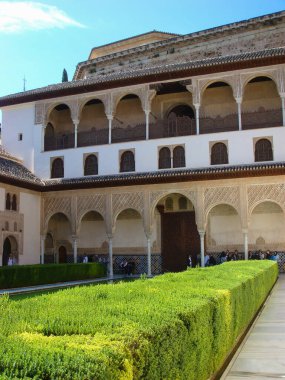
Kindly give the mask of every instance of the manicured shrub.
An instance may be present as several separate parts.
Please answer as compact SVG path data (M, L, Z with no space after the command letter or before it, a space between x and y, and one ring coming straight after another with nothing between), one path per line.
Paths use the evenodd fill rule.
M278 272L276 263L264 260L259 262L232 262L209 268L193 269L177 274L169 273L150 280L143 279L134 282L73 288L46 295L15 301L6 297L0 298L0 372L5 378L22 379L119 380L143 379L154 380L177 379L206 380L221 366L227 354L259 308L276 280Z
M106 270L103 265L96 263L91 263L87 264L59 264L37 265L20 265L1 267L0 270L0 289L12 288L37 285L42 284L48 284L67 281L80 280L102 277L106 275Z

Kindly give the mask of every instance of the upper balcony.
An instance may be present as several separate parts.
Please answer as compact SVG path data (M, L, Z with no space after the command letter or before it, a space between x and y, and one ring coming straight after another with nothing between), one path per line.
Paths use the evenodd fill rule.
M111 114L106 115L106 106L101 99L91 99L81 105L79 116L79 120L73 120L70 108L65 104L58 104L49 112L44 138L44 151L56 150L90 146L175 137L253 129L283 126L282 103L275 84L269 77L257 76L248 81L244 87L242 99L237 100L234 96L231 85L223 81L214 81L201 90L201 101L199 105L193 102L192 92L187 91L186 86L180 83L163 84L158 87L150 103L151 108L147 110L139 93L127 94L117 99Z

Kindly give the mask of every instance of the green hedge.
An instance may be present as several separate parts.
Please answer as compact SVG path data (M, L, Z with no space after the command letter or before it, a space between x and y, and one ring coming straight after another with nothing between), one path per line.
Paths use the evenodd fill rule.
M37 265L20 265L0 267L0 289L12 288L45 284L77 280L81 280L102 277L106 275L106 270L103 265L96 263L90 263L88 264L59 264Z
M177 274L168 274L149 280L142 279L134 282L73 288L46 295L15 301L5 297L0 298L0 372L4 379L38 379L53 380L57 379L76 380L124 380L139 379L160 380L172 379L206 380L220 367L239 336L244 330L264 300L276 280L278 272L276 263L264 260L259 262L231 262L209 268L193 269Z

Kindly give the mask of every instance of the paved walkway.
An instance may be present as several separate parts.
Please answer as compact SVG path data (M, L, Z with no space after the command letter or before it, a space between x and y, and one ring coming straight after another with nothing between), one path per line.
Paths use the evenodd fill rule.
M249 379L253 380L262 379L285 379L285 274L281 274L271 294L258 317L232 360L222 377L221 380L228 380Z
M138 278L141 276L137 275L130 276L120 275L115 275L112 277L107 277L88 280L84 280L64 282L60 283L40 285L27 287L7 289L0 290L0 295L7 294L12 295L28 293L43 291L53 290L67 288L75 286L94 284L103 283L113 281L118 281L123 279L127 279Z

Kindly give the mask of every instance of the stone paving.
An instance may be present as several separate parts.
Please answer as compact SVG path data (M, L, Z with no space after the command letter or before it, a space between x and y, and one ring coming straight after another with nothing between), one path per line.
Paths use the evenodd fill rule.
M254 380L261 379L285 379L285 274L281 274L272 292L260 313L246 337L221 378L221 380L227 380L250 379Z

